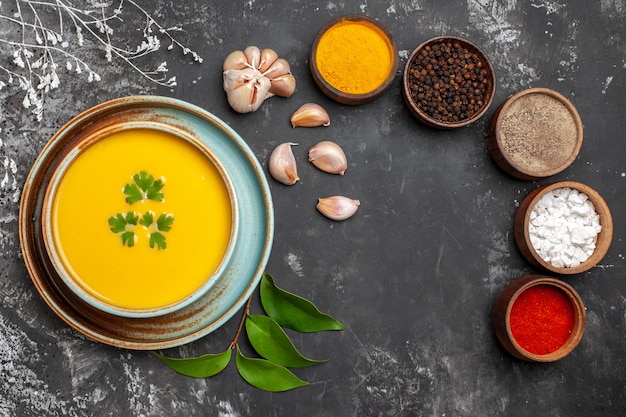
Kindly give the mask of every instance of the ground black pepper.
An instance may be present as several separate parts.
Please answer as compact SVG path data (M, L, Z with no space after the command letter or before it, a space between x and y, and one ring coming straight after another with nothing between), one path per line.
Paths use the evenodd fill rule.
M488 102L492 87L490 75L480 55L464 46L460 42L443 40L425 46L421 51L416 54L409 68L408 83L411 98L419 109L439 122L448 123L461 122L470 118L481 111L484 105Z

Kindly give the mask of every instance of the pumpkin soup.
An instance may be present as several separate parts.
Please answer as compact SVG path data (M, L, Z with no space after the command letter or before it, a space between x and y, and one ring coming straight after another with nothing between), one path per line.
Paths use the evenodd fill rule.
M99 140L77 155L60 178L51 207L51 229L55 247L62 263L72 280L93 297L118 308L136 310L148 310L166 307L187 298L204 285L220 265L228 249L231 236L233 210L231 206L229 190L219 170L203 151L185 139L163 130L144 128L118 130Z

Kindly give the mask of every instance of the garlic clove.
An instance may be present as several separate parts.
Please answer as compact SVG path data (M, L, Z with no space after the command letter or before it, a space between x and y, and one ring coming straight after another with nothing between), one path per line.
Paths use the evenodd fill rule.
M277 52L269 48L265 48L260 52L260 56L259 71L263 73L269 69L272 64L279 58Z
M360 205L360 201L343 196L331 196L333 197L321 198L318 201L317 208L324 216L337 221L345 220L353 216L357 211Z
M243 52L247 60L248 64L252 66L253 68L258 69L258 68L260 61L260 51L258 47L256 46L248 46Z
M269 97L269 89L271 85L268 79L260 79L256 80L248 80L237 87L227 91L227 98L230 105L234 110L240 113L246 113L254 111L258 109L265 99Z
M232 70L239 70L243 69L247 67L247 59L244 53L241 50L237 50L230 53L225 59L223 65L223 71Z
M276 78L270 79L271 85L270 93L271 93L281 97L289 97L295 92L296 82L295 77L290 73Z
M254 98L254 89L252 83L243 83L237 87L229 90L227 93L227 99L230 106L236 111L240 113L247 113L252 111L251 103L253 102Z
M333 174L344 175L347 168L347 159L345 154L341 147L332 141L322 141L313 146L309 151L309 161L317 168L325 172Z
M242 70L231 69L223 72L223 86L224 90L228 93L229 91L239 87L245 83L250 81L254 76L254 70L250 68L246 68Z
M278 145L272 152L269 161L269 169L270 173L274 179L286 185L292 185L299 180L297 169L296 161L291 147L297 145L296 143L288 142Z
M262 72L263 75L271 79L279 77L290 73L290 66L288 62L283 58L277 58L272 64L266 71Z
M330 126L330 117L323 107L315 103L305 103L296 110L291 117L291 121L292 127L305 127Z

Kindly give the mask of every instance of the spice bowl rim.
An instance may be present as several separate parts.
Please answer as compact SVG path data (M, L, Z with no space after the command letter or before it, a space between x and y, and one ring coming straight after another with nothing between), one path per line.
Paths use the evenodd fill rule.
M489 151L497 165L503 170L513 176L525 180L535 180L552 176L557 174L568 168L575 160L579 154L582 147L584 132L582 120L579 113L573 103L562 94L555 90L544 87L532 87L520 91L510 96L499 105L492 116L488 130L488 147ZM577 133L576 143L572 153L562 165L543 171L533 171L524 167L512 160L502 145L501 129L502 123L502 117L514 103L522 98L531 94L546 95L555 99L560 103L565 106L574 119L575 126Z
M389 89L395 78L399 64L399 60L397 44L394 37L387 27L377 20L366 15L352 14L346 14L335 17L324 24L318 31L314 37L309 57L309 68L315 83L322 92L327 96L337 102L348 105L358 105L367 103L376 99ZM337 89L324 79L317 65L317 49L322 36L331 28L344 21L366 22L376 27L380 32L382 38L387 42L390 49L392 62L389 73L385 81L375 89L367 93L357 94L348 93Z
M69 291L96 309L114 315L131 318L146 318L166 315L185 308L202 297L214 286L228 265L234 250L239 228L239 212L236 193L232 182L223 165L207 145L180 128L156 121L133 121L117 120L94 131L87 130L79 131L62 128L53 140L63 140L62 136L72 136L73 144L53 171L44 192L41 223L44 246L48 257L57 273L51 277L61 291ZM114 134L135 129L145 129L167 133L179 140L191 145L203 155L217 170L228 192L231 215L231 228L226 248L215 270L191 293L166 305L147 308L130 308L117 306L92 294L79 283L80 277L75 277L65 259L55 237L52 215L55 197L65 174L74 162L88 149Z
M559 360L571 353L578 345L582 339L585 330L586 318L586 312L583 300L578 293L570 284L550 276L538 274L528 274L514 280L505 287L498 297L493 309L492 318L495 332L499 341L506 350L517 358L533 362L551 362ZM512 333L510 325L510 315L512 307L519 296L528 289L539 285L548 285L558 289L567 296L572 305L574 312L574 326L568 339L560 348L550 353L542 355L532 353L524 349L516 340Z
M613 222L610 210L606 202L598 192L585 184L575 181L559 181L542 185L531 191L521 202L514 218L514 238L517 246L523 256L530 264L543 270L562 275L571 275L583 273L594 267L604 258L611 244L613 233ZM576 267L567 267L559 268L542 259L531 243L529 233L530 213L537 203L545 194L558 188L571 188L585 194L593 204L600 221L601 229L597 236L596 247L589 258Z
M439 129L444 130L454 129L467 126L477 121L486 114L493 102L496 91L496 80L494 67L487 55L474 43L464 38L451 35L443 35L430 38L424 41L415 48L411 53L408 58L403 72L402 87L403 96L405 104L409 109L412 115L419 121L428 126ZM491 88L487 101L483 105L482 109L471 117L457 122L442 122L432 117L420 109L410 95L409 78L409 74L410 68L414 60L423 48L431 44L438 42L446 41L447 40L456 41L467 47L480 56L482 60L486 63L488 74L490 80L489 84Z

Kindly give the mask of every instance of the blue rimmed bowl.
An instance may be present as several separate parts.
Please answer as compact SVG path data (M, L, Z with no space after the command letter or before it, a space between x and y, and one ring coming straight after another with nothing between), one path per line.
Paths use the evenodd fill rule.
M33 165L25 184L20 205L19 225L20 243L29 275L42 298L57 315L73 328L93 339L107 344L128 349L149 350L168 348L188 343L216 330L241 308L254 291L265 269L272 246L274 227L273 206L268 184L261 165L241 137L217 117L198 107L180 100L155 96L131 96L102 103L78 115L61 128L45 146ZM207 288L192 299L159 314L122 314L118 311L110 311L95 304L70 288L60 275L46 248L44 233L45 212L44 207L45 194L64 159L74 151L84 137L90 137L113 126L127 123L152 126L160 125L194 139L209 150L232 185L238 219L228 256L224 260L219 275Z

